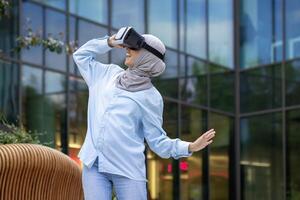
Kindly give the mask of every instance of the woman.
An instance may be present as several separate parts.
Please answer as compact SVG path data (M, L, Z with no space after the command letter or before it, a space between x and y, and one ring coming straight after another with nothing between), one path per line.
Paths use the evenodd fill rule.
M151 82L151 77L158 76L165 70L165 64L160 56L143 48L134 50L126 47L126 54L125 65L129 67L125 70L114 64L104 64L95 60L96 54L103 54L107 52L112 48L121 48L125 47L121 45L116 45L115 34L114 36L97 39L92 39L78 49L73 55L74 60L89 89L88 112L88 125L87 134L83 145L80 151L79 156L84 165L83 170L83 187L85 200L111 200L113 185L118 200L142 200L147 199L145 160L144 149L145 151L144 139L152 150L162 158L167 158L172 157L176 159L189 156L194 152L201 150L211 143L215 133L214 129L209 130L193 142L188 142L178 139L170 139L162 128L163 100L161 95ZM164 45L156 36L146 34L142 36L147 44L159 54L164 55L166 50Z

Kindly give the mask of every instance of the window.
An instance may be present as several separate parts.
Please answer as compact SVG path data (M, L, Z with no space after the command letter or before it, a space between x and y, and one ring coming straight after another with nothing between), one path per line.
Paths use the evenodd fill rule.
M125 26L132 26L136 31L140 33L144 33L144 24L145 19L144 14L144 0L132 0L128 1L120 0L113 0L112 3L112 26L118 29L119 28Z
M263 115L244 118L241 119L240 124L241 133L240 138L240 144L241 154L240 158L241 172L241 191L242 199L247 200L259 199L270 200L282 200L284 195L283 190L283 174L282 134L282 120L281 113L272 113Z
M257 65L266 64L277 62L282 60L282 52L283 48L282 39L282 6L282 0L264 0L266 1L252 0L254 1L242 0L241 3L241 15L240 17L241 21L240 30L241 42L240 40L241 48L241 68L248 67Z
M85 0L71 0L69 1L70 5L70 12L77 15L93 20L100 23L107 24L108 22L108 5L107 0L89 0L87 4L87 1Z
M176 30L177 24L177 5L176 1L170 0L166 0L162 1L158 0L149 0L148 3L148 8L149 32L154 35L161 39L165 45L171 47L176 48L177 46L177 28Z

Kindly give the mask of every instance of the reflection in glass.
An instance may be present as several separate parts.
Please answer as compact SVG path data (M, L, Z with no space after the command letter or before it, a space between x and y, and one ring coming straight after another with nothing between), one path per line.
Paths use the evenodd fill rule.
M64 9L62 10L66 9L66 1L68 0L32 0L38 2L54 7L61 9ZM74 0L70 0L72 1Z
M77 34L76 29L77 31L76 26L76 21L75 17L70 16L69 21L69 41L71 42L75 42L77 40L76 37ZM69 72L72 74L76 74L77 72L76 64L75 63L72 56L73 55L69 55Z
M209 128L214 128L216 132L216 138L215 136L214 141L210 146L209 165L210 169L209 171L210 181L210 191L212 191L210 194L210 200L229 200L229 141L230 137L233 133L233 119L229 117L213 113L210 113L209 122Z
M154 86L158 89L162 96L172 97L174 98L178 98L178 79L176 78L161 79L160 77L156 78L153 78L152 82Z
M186 28L186 48L187 53L194 55L201 58L205 59L207 58L206 51L206 25L205 27L206 21L206 11L205 0L187 0L187 9L185 14L186 14L187 21Z
M202 174L202 151L195 153L190 157L180 159L179 167L181 175L180 174L181 188L181 199L199 200L202 199L203 195ZM206 125L207 121L207 115L206 111L204 111L191 107L182 105L181 128L182 126L180 138L186 141L190 141L191 142L197 139L205 130Z
M18 105L19 99L18 90L19 78L19 74L18 70L19 66L13 63L7 62L9 61L4 61L0 60L0 113L0 120L3 115L7 120L9 122L17 123L18 114L18 110L19 106Z
M66 16L63 14L59 12L53 11L49 9L46 9L46 36L48 37L52 37L61 41L65 41L66 27ZM51 52L47 49L45 53L45 61L47 66L58 70L66 71L66 54L63 47L63 52L59 54L55 52Z
M165 1L157 0L149 0L148 3L148 13L149 33L153 34L162 40L165 45L171 47L176 48L177 46L177 31L176 27L177 23L177 5L176 1L170 0L163 0Z
M214 62L225 66L233 69L233 9L233 0L209 0L208 2L209 12L208 10L209 15L208 19L209 19L208 25L209 33L209 60Z
M227 70L222 72L219 68L220 72L212 72L210 76L210 103L211 107L225 111L229 112L233 112L234 110L235 105L234 84L235 79L234 76L234 71L229 71ZM208 66L214 68L215 71L217 66L218 65L212 65Z
M240 162L241 166L241 173L242 199L247 200L259 199L270 200L282 200L284 195L283 190L283 185L282 142L282 123L281 113L273 113L252 117L242 118L240 124L241 133L240 140L241 158Z
M86 124L87 126L87 117L86 119L87 113L88 93L88 89L86 84L85 84L84 80L77 78L71 77L69 78L70 84L69 109L69 119L70 127L68 135L68 139L69 139L68 143L69 156L79 164L81 163L78 157L77 156L82 145L86 134L87 129Z
M48 71L46 71L45 76L45 82L49 84L45 84L45 92L48 93L60 93L65 91L66 78L65 75L59 73Z
M119 28L125 26L130 26L134 27L135 30L140 33L144 33L144 1L138 0L132 0L128 1L120 0L113 0L112 3L112 26L118 29Z
M24 65L22 69L22 118L23 118L22 122L25 127L29 130L36 131L34 130L44 132L43 124L49 122L44 122L43 115L43 107L47 105L44 97L42 93L42 87L43 83L42 76L43 72L42 69L32 67ZM42 138L43 141L50 142L45 139Z
M240 28L241 36L241 67L246 67L276 62L282 60L282 52L283 48L282 37L282 0L263 0L265 1L254 0L250 1L246 0L241 1L241 30Z
M99 38L101 38L107 35L107 29L97 25L81 20L79 21L78 30L78 43L79 47L86 43L87 42L92 39ZM101 62L106 63L108 62L108 54L104 54L102 55L97 55L95 59Z
M46 131L48 136L48 133L52 133L53 139L49 141L55 141L55 147L59 150L62 146L61 136L68 133L65 132L66 122L66 96L65 87L66 79L65 75L53 72L47 71L45 73L45 97L46 105L45 103L43 109L44 118L45 122L50 122L46 127Z
M180 78L179 83L182 99L187 102L191 103L203 105L207 105L207 77L205 73L206 73L206 67L205 63L199 60L195 59L191 57L188 57L188 62L186 68L187 77L185 78Z
M248 112L273 108L280 107L282 102L281 99L282 92L281 91L282 88L281 83L281 65L273 65L271 66L266 66L241 72L240 81L241 83L240 90L241 112Z
M173 78L178 77L177 58L178 54L174 51L167 49L165 57L165 60L166 68L162 75L159 77L163 79L168 78Z
M23 2L22 17L21 16L22 22L22 35L26 36L28 33L27 28L31 28L34 33L38 33L41 37L43 34L43 21L42 7L28 2ZM42 65L42 55L43 51L41 46L36 46L38 47L32 47L29 49L22 49L21 54L21 60L36 64Z
M286 83L286 104L289 105L299 105L300 103L300 60L294 60L296 61L286 63L285 67Z
M31 66L24 65L22 71L22 85L24 88L23 92L27 93L27 95L32 96L39 95L37 94L42 94L42 69L30 67Z
M286 55L287 59L291 59L296 57L300 57L300 28L299 30L300 22L300 5L299 0L286 0L286 7L285 5L286 12L285 10L286 15L285 19L286 19L285 23L286 25Z
M299 149L300 139L299 135L300 125L300 110L295 110L287 113L287 154L287 196L286 200L296 200L300 198L300 179L299 168L300 164L299 155Z
M149 200L156 200L160 199L169 200L173 200L173 170L172 159L163 159L159 157L154 153L150 149L147 152L147 162L148 186ZM175 102L164 101L163 127L167 134L171 138L176 138L178 122L177 118L178 114L178 106Z
M69 3L70 8L70 12L77 15L105 24L109 23L108 22L108 5L107 0L89 0L87 4L87 1L85 0L70 0ZM85 29L85 31L87 30L89 29Z

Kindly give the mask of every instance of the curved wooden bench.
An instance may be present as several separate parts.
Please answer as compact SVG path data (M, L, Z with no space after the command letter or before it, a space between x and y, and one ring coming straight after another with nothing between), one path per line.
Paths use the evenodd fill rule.
M0 145L0 199L7 200L83 200L83 195L81 177L81 171L78 165L72 160L69 157L58 151L44 146L32 144L10 144L6 145Z

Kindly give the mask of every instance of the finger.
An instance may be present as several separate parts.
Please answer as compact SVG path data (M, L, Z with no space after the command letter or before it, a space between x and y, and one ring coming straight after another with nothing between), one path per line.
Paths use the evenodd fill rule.
M213 133L208 134L206 138L207 139L209 140L215 136L215 132L211 132Z
M214 129L211 129L206 132L204 133L206 134L210 134L208 133L214 132Z
M207 139L211 137L211 136L215 134L215 131L211 131L213 132L209 132L204 135L205 138Z
M214 141L212 140L211 140L206 143L208 145L209 145Z

